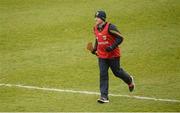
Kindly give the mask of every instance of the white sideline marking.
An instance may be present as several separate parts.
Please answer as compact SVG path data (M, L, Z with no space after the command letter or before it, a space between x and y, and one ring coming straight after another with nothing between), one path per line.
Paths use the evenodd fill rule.
M0 86L12 87L16 87L30 89L42 90L47 91L63 92L72 93L86 94L91 95L99 95L101 94L97 92L83 91L68 90L64 89L48 88L43 87L31 86L20 85L12 84L2 84L4 83L0 84ZM123 97L132 98L146 100L161 101L167 102L171 102L180 103L180 100L170 99L161 99L150 97L139 96L127 95L113 94L109 94L109 96L118 97Z

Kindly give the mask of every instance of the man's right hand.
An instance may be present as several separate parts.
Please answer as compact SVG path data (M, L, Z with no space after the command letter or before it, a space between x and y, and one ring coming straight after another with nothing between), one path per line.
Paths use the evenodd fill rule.
M94 51L91 51L91 53L97 56L96 50L92 50Z
M87 51L88 49L92 54L97 55L96 51L93 47L93 46L92 42L90 42L88 43L86 49L87 47Z

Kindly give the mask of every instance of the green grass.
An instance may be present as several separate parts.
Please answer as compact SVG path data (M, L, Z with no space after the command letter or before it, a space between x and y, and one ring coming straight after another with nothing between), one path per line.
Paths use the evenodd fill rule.
M124 69L135 77L136 85L136 91L132 93L135 95L162 98L175 99L180 100L180 37L180 0L119 0L97 0L86 1L84 0L21 0L0 0L0 83L19 84L34 86L76 90L99 91L99 72L97 62L97 58L89 53L85 49L86 43L90 41L94 41L94 36L92 30L94 23L94 15L96 10L103 9L107 12L108 20L117 26L125 38L124 42L121 46L122 52L121 65ZM180 103L176 103L155 101L133 99L122 97L110 97L110 103L103 105L96 103L97 95L91 95L65 93L51 92L18 88L4 87L0 86L0 111L51 111L138 111L179 111ZM110 93L117 94L129 94L127 87L123 82L113 76L112 72L110 72Z

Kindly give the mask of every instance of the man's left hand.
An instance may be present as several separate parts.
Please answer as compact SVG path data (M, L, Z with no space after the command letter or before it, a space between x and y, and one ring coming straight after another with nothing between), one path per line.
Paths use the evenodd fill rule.
M106 48L106 51L109 52L113 51L115 49L111 46L110 46Z

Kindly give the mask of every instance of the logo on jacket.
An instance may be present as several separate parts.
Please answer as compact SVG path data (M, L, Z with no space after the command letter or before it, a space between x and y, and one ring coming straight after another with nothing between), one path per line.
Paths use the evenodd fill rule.
M106 40L108 38L105 36L106 35L102 36L103 40Z

